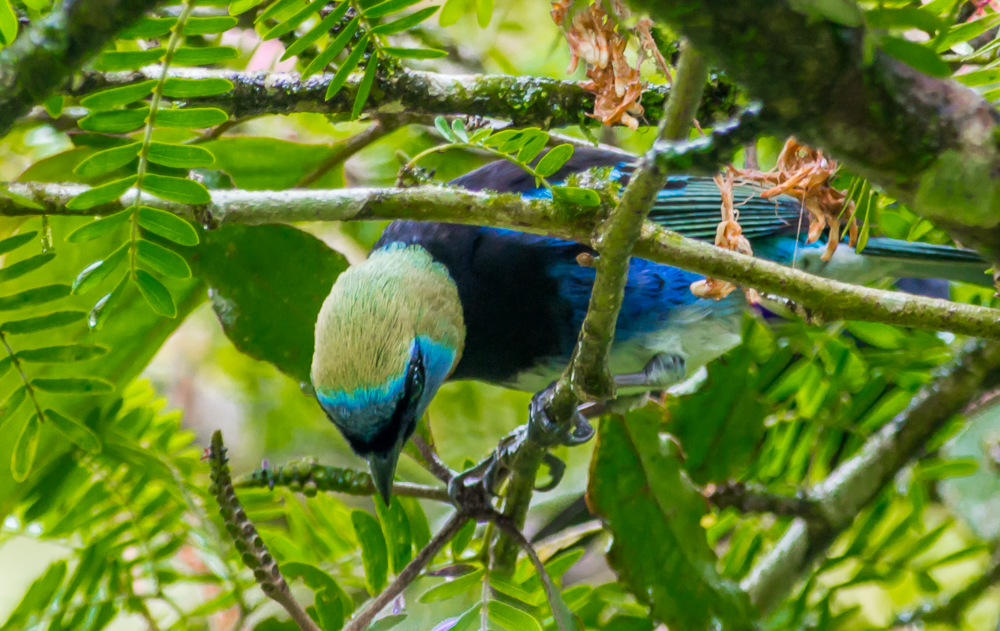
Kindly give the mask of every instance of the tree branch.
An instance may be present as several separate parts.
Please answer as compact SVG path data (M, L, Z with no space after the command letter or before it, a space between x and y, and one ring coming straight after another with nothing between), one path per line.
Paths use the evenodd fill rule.
M765 512L780 516L800 517L807 520L824 520L818 509L818 503L803 493L791 496L771 492L762 487L750 486L741 482L730 482L712 488L704 494L708 502L721 509L732 507L742 512L749 513Z
M538 126L544 128L597 123L587 115L594 110L594 97L575 82L537 77L501 75L448 75L404 69L377 78L363 111L371 115L402 113L430 123L436 115L464 115L507 120L518 126ZM315 75L304 81L296 74L170 68L167 76L191 78L222 77L234 82L234 90L223 95L185 99L186 104L197 107L219 107L237 119L264 114L288 114L300 112L330 113L339 119L349 119L361 77L352 74L343 88L330 100L323 100L332 74ZM158 77L159 66L150 66L138 71L101 73L95 72L84 73L81 81L66 87L70 95L79 96L101 88L122 86ZM716 76L705 85L705 96L698 114L699 119L710 123L733 115L737 109L735 87ZM668 85L648 85L642 103L650 120L658 120L670 90Z
M366 147L399 127L404 121L404 116L388 115L376 119L367 129L335 145L328 156L311 172L306 175L296 184L294 188L307 188L319 180L331 170L344 162L352 156Z
M360 613L343 627L343 631L362 631L367 628L377 614L403 592L405 588L417 578L422 570L445 545L451 540L470 518L469 514L459 511L452 515L443 527L416 555L397 576L393 582L388 586Z
M405 189L359 189L267 191L212 190L212 204L189 206L144 196L143 204L164 209L206 226L215 227L227 223L259 224L304 221L336 221L406 219L486 225L544 234L588 244L599 219L598 213L579 208L567 213L565 208L547 201L523 199L514 195L494 195L438 186L424 186ZM822 278L763 259L750 257L685 237L648 222L644 225L633 254L637 256L788 298L822 318L871 321L950 332L984 338L1000 339L1000 312L989 308L863 287ZM11 183L8 190L43 206L43 211L22 206L5 197L0 197L0 215L108 215L128 207L134 193L127 193L118 201L83 211L66 210L65 202L88 188L84 186L41 183Z
M970 345L943 375L921 390L907 408L868 439L858 454L841 464L827 478L808 493L824 519L809 521L796 518L768 555L756 564L742 585L760 609L766 611L782 600L797 580L851 523L856 515L915 457L919 456L925 443L982 391L984 379L1000 370L1000 342L977 342Z
M908 204L920 215L939 223L963 241L989 250L993 260L1000 260L1000 154L995 135L1000 116L980 95L952 80L931 78L876 49L872 63L866 63L864 30L860 10L850 1L836 3L847 12L840 20L857 26L837 25L812 8L820 3L785 0L631 0L631 5L676 28L755 98L763 101L772 129L827 151Z
M0 51L0 137L6 135L16 120L28 112L32 106L43 101L57 90L87 61L121 29L131 25L149 11L161 4L163 0L64 0L44 17L33 22L16 40L12 45Z

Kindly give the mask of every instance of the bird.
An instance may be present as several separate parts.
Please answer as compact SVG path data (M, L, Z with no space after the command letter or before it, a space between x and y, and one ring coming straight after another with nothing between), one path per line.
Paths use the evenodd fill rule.
M387 226L366 260L338 276L317 317L311 379L319 404L356 454L367 459L376 490L388 505L399 455L440 386L448 380L475 380L532 392L545 391L561 373L570 359L588 304L596 270L579 262L580 254L597 254L585 244L495 227L398 220ZM704 276L633 256L608 363L618 388L646 391L666 389L740 343L741 319L749 303L738 290L720 300L695 296L689 287ZM955 247L877 237L870 238L862 253L840 246L828 262L821 259L826 242L804 243L801 201L785 196L764 200L746 185L733 189L740 211L739 224L757 256L830 278L861 284L885 278L943 279L988 284L987 265L976 252ZM720 220L721 194L711 178L672 174L657 196L648 220L695 239L713 240ZM450 182L468 190L519 194L528 198L551 196L549 189L538 187L533 176L514 163L502 160L485 165ZM626 183L637 163L615 152L587 148L578 149L551 181L596 168L609 168L610 177Z

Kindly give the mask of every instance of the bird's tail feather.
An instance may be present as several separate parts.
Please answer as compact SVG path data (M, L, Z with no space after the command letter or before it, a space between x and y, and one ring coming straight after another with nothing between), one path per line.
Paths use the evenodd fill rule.
M884 259L886 263L891 263L895 276L915 278L937 278L988 286L993 284L992 276L986 273L989 265L976 251L942 245L914 242L888 238L870 238L862 252L865 257Z

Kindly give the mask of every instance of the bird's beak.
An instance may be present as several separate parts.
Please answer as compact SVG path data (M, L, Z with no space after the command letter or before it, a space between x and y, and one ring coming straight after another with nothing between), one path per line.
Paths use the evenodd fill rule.
M369 458L370 471L376 489L383 499L386 505L389 505L392 491L395 469L405 441L399 440L391 451L383 454L372 454Z

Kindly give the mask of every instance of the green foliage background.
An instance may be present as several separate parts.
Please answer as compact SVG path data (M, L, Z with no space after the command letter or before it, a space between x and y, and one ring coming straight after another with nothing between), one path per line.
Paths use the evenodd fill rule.
M293 628L253 584L217 517L200 451L212 429L224 429L235 473L310 456L339 467L364 468L301 386L309 356L311 316L338 272L365 255L383 223L197 229L198 245L148 229L138 212L124 211L123 222L104 230L86 218L2 219L0 238L34 231L39 234L7 256L0 272L0 296L88 278L80 273L116 250L144 240L178 255L117 268L86 291L0 313L0 333L9 323L58 311L75 310L81 319L46 331L7 337L48 420L32 422L33 401L9 404L24 379L8 364L0 379L0 537L0 629L228 629L235 621L263 631ZM568 605L589 629L651 631L663 619L678 631L700 627L707 611L725 627L745 627L753 617L738 586L789 525L789 518L710 508L699 493L707 486L740 480L790 495L820 481L906 406L965 340L867 323L766 325L748 317L742 343L665 404L602 422L598 443L557 452L570 466L558 489L536 497L528 529L541 530L584 493L609 526L557 517L563 535L545 539L539 550ZM851 630L889 627L897 615L962 587L989 566L998 533L997 476L988 449L1000 439L1000 415L986 405L968 420L956 419L929 445L927 456L899 476L833 545L825 561L759 627ZM149 169L163 196L201 195L214 188L288 189L316 170L337 144L364 130L368 123L301 114L240 120L220 138L192 144L198 125L148 126L149 139L169 146L178 165L109 162L106 151L142 139L146 124L102 134L81 120L87 99L59 98L0 141L0 180L107 184ZM302 600L329 631L379 590L427 540L446 512L441 504L396 498L389 509L352 495L241 489L242 503ZM544 2L447 0L433 18L426 15L350 63L390 71L398 64L448 72L500 72L562 78L570 57ZM406 593L406 618L388 617L379 629L478 628L486 577L490 629L555 628L538 580L523 558L512 577L484 576L481 528L464 530L433 566L461 577L422 576ZM991 61L998 41L968 43L1000 20L990 7L974 26L953 26L957 3L936 0L920 9L898 1L841 13L839 2L812 2L823 17L849 23L861 19L874 28L870 43L930 74L946 74L966 61L980 68L961 80L993 97L1000 78ZM198 2L201 32L177 40L179 55L214 55L227 69L276 67L281 49L259 41L287 27L289 47L321 20L320 7L282 0L269 4L237 0L250 13L235 27L224 3ZM502 436L525 421L529 395L471 382L444 386L429 410L430 427L443 460L457 470L487 454ZM386 136L313 182L315 188L392 185L399 151L411 157L442 142L441 130L411 124ZM945 244L948 236L851 174L844 174L869 231ZM483 153L457 149L420 161L443 181L484 163ZM1000 599L990 591L947 625L980 630L995 628ZM650 144L651 132L593 128L563 130L639 152ZM106 348L107 354L80 362L29 362L26 350L56 346ZM8 45L17 29L9 9L33 18L52 8L43 1L0 2L0 44ZM150 61L134 37L122 37L96 66ZM323 34L296 62L302 71L337 39ZM51 251L56 257L35 270L12 279L16 263ZM993 300L987 290L956 285L953 298L983 304ZM768 136L757 143L762 167L772 165L782 142ZM402 460L400 477L427 484L434 480L411 460ZM352 41L328 70L349 72ZM201 166L183 147L207 149L215 161ZM409 14L411 3L399 2L383 24ZM67 238L84 225L100 239ZM193 116L178 99L175 117ZM127 115L137 101L112 104ZM92 331L81 318L88 314L100 322ZM11 462L27 479L15 482Z

